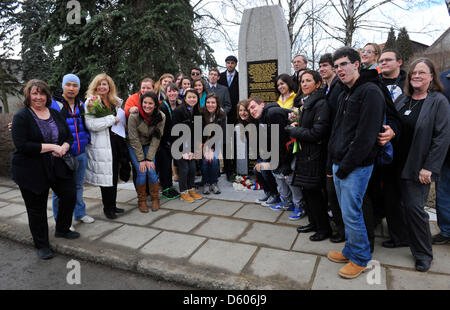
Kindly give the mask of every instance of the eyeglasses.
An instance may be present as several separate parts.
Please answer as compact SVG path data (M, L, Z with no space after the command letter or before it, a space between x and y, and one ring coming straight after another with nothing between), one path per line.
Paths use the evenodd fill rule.
M339 64L334 65L333 67L336 71L339 67L342 68L346 66L352 62L347 62L345 61Z
M372 54L376 54L376 52L371 50L363 50L362 49L361 54L370 54L368 55Z
M192 72L191 75L193 76L197 76L201 74L200 72Z
M390 62L395 60L397 59L391 58L386 58L385 59L381 59L380 58L379 63L387 62Z
M418 71L413 71L411 75L412 77L418 75L420 77L422 77L428 74L432 74L430 73L429 73L421 71L417 72Z

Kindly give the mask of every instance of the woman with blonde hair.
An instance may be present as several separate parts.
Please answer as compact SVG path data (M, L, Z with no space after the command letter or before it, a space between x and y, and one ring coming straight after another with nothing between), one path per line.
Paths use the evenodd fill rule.
M162 75L156 83L155 86L155 91L154 91L157 95L160 102L165 100L166 99L165 94L165 88L169 82L175 83L175 79L173 75L168 73L166 73Z
M365 69L376 69L380 74L380 70L378 65L378 61L381 55L381 49L378 44L374 43L367 43L361 51L361 58L362 68Z
M118 180L119 164L121 160L128 161L127 155L123 151L127 151L126 143L122 137L111 131L111 127L119 122L117 115L117 110L122 106L122 100L117 95L116 89L113 79L106 74L103 73L96 76L90 84L86 95L87 99L85 104L86 116L85 114L86 126L91 134L91 142L87 145L86 150L88 161L86 172L86 182L95 185L100 186L104 211L105 216L109 219L113 219L117 218L116 213L122 213L125 211L116 207L117 186ZM101 107L107 116L95 115L92 112L92 106L98 102Z

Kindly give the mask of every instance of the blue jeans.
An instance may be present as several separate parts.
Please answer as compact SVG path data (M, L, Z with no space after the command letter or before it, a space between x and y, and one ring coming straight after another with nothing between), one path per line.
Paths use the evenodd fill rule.
M133 148L129 145L128 145L131 161L133 166L136 171L137 175L136 181L136 185L145 185L147 180L147 178L150 184L154 184L158 183L159 180L157 172L153 169L147 170L146 172L142 173L138 170L140 165L134 153ZM143 146L143 150L144 154L147 154L149 147L149 145L145 145L147 146Z
M76 198L77 196L74 212L74 218L77 220L85 216L86 214L86 208L85 204L83 200L83 187L85 176L86 169L87 165L87 157L86 153L83 153L74 157L78 160L79 165L78 169L74 173L74 179L76 187ZM59 207L59 199L57 195L53 192L52 199L53 215L56 221Z
M203 157L201 168L202 172L203 180L205 184L215 184L218 182L219 170L219 160L214 156L213 160L211 162L207 162Z
M450 238L450 163L444 162L441 172L439 181L436 184L436 199L437 221L438 225L441 231L440 234L445 237Z
M345 246L342 253L346 258L360 266L366 267L371 258L370 245L364 220L362 209L362 202L373 170L373 166L359 167L349 174L345 179L340 179L335 175L339 167L333 164L333 177L337 196L342 212L342 216L345 227L345 231L347 239Z

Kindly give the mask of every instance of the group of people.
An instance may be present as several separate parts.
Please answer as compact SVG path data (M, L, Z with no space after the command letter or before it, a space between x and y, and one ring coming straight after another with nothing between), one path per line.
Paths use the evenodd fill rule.
M212 193L219 194L220 155L229 153L226 148L233 148L232 157L223 157L223 172L231 183L236 175L253 175L265 193L257 202L275 211L291 211L290 220L298 220L307 215L310 224L296 228L299 233L314 232L309 239L316 242L330 238L333 243L345 242L344 250L327 253L331 261L347 264L338 271L343 278L354 278L365 270L374 249L374 228L386 216L391 239L382 243L387 248L409 246L416 261L416 270L428 271L433 257L431 245L450 242L450 161L448 151L450 140L449 72L443 74L440 79L433 63L428 58L419 58L411 63L407 72L401 69L403 60L397 50L389 49L381 51L377 44L369 43L360 52L346 46L321 57L318 71L308 69L306 56L299 55L293 58L294 75L281 74L274 80L279 100L270 104L257 97L239 101L239 79L236 56L226 57L226 70L222 73L212 68L205 79L200 68L192 68L190 76L165 74L156 81L148 77L141 81L139 91L128 98L123 106L111 77L101 73L90 82L84 104L79 98L80 80L73 74L64 75L61 92L52 96L46 82L32 79L25 87L25 107L14 116L12 132L16 149L12 161L12 174L22 193L28 212L30 228L40 257L50 258L46 212L46 204L49 188L54 192L53 206L56 223L55 237L78 238L79 234L71 228L71 217L88 224L95 220L86 214L82 197L83 181L100 187L105 217L113 219L125 211L116 206L118 178L127 179L126 169L131 165L140 212L148 213L147 194L151 197L151 211L159 210L159 194L168 199L180 199L189 204ZM246 129L255 124L259 141L262 134L269 140L277 133L277 162L259 155L257 147L255 167L250 164L252 136ZM431 237L427 214L424 210L432 181L436 181L438 223L441 233ZM180 125L193 133L200 118L202 131L200 139L192 134L181 139ZM119 109L124 109L126 133L125 138L111 128L121 123ZM218 135L218 127L224 135L232 128L236 146ZM94 115L89 107L100 104L107 115ZM79 164L74 168L66 164L66 154L71 154ZM199 173L202 177L203 193L199 193L194 180ZM174 180L178 180L178 191L174 185Z

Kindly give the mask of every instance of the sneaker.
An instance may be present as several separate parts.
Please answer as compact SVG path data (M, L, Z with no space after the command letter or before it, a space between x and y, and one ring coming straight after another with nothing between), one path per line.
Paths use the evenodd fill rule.
M210 185L210 191L214 193L215 194L220 194L221 192L217 184L214 184Z
M75 232L76 231L73 225L71 225L69 229L70 231Z
M270 198L265 201L266 202L261 203L261 206L266 207L268 207L272 205L277 204L281 202L280 197L277 195L272 195Z
M441 234L437 234L433 236L432 237L432 244L438 245L442 245L448 243L450 243L450 238L441 235Z
M84 223L89 224L95 222L94 218L91 217L87 215L84 216L78 220Z
M209 195L210 193L210 186L209 184L205 184L203 190L203 194L205 195Z
M189 194L193 199L198 200L202 199L203 197L197 193L195 189L192 189L188 191Z
M305 210L302 208L299 207L295 208L292 214L292 215L289 216L289 220L295 221L298 220L302 219L306 214Z
M266 201L271 197L270 193L264 192L264 194L265 196L261 198L256 200L256 202L260 204Z
M276 204L270 206L270 209L276 211L280 211L284 209L284 203L282 202L280 202Z

